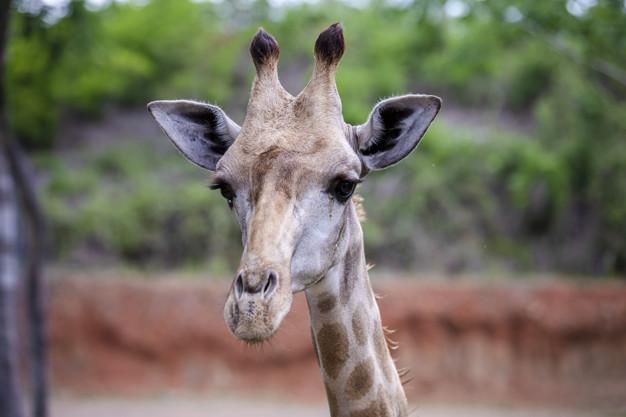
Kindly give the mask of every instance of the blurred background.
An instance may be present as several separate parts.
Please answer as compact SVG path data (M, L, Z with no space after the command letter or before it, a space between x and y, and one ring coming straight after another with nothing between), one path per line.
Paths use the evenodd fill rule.
M278 2L242 0L215 2L166 1L82 2L16 1L7 54L7 92L11 126L22 144L29 149L40 178L41 196L50 225L52 262L72 266L124 264L142 268L200 268L215 276L230 272L239 259L241 248L238 227L219 196L198 186L204 175L182 159L146 115L145 103L157 99L191 98L221 105L236 122L243 122L253 70L247 46L260 25L280 40L280 80L295 94L307 83L312 67L312 47L318 33L331 22L343 21L347 47L336 77L347 123L362 124L378 99L407 92L436 94L444 99L444 109L415 154L398 168L372 175L360 189L369 220L364 224L367 258L381 269L397 271L435 270L450 273L521 273L552 272L589 276L623 275L626 271L626 104L626 7L621 0L522 1L403 0L348 2Z
M207 325L228 339L220 310L242 250L239 228L220 194L207 189L210 176L181 158L144 109L151 100L185 98L218 104L241 125L254 72L248 49L251 38L261 25L279 41L281 52L278 74L287 90L297 95L312 74L312 47L319 32L337 20L343 23L347 48L336 75L346 123L362 124L377 100L407 92L439 95L445 105L415 153L393 169L371 174L359 188L368 220L363 224L367 260L377 266L371 273L375 289L390 295L380 303L384 321L399 329L400 359L414 369L416 387L408 393L413 403L459 401L550 406L568 404L622 408L626 402L626 166L626 2L622 0L362 0L356 1L234 0L211 1L163 0L108 1L14 0L6 54L5 86L9 123L17 140L27 152L48 227L48 271L52 388L63 400L62 415L70 415L80 394L161 396L172 391L215 396L245 386L246 392L303 392L292 400L324 405L323 388L308 337L306 305L298 300L281 341L256 353L234 342L223 350L240 352L242 359L218 359L200 351L209 344L212 353L221 342L210 337ZM280 375L244 383L243 362L256 374L290 368L278 358L303 357L284 388ZM301 352L290 343L308 338ZM177 351L191 360L168 359Z

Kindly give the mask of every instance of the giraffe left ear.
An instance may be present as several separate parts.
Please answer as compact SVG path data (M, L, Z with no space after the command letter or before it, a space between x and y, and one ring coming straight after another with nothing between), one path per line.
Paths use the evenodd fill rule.
M414 150L441 108L441 99L435 96L425 95L406 95L382 101L375 106L365 124L355 127L357 151L366 169L363 175L372 170L382 169L397 163Z
M163 100L149 103L148 108L150 113L181 153L195 164L208 170L215 171L217 163L239 135L240 127L227 116L219 107L203 103L185 100Z

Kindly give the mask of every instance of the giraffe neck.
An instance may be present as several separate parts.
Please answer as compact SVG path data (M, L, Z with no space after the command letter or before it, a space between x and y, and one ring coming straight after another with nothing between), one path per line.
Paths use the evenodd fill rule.
M406 398L397 372L386 343L379 310L369 281L363 248L362 231L352 206L346 229L348 239L346 255L320 282L305 291L310 312L312 337L323 377L332 417L347 416L404 416L408 415Z

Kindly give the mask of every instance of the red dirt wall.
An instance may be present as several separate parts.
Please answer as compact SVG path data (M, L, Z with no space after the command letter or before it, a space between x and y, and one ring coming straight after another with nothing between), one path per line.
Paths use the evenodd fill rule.
M379 302L384 325L397 330L393 337L401 346L395 352L399 367L411 367L414 380L408 385L407 394L412 401L445 400L515 401L570 404L624 404L626 400L626 285L612 284L585 286L550 284L532 286L512 285L466 285L391 282L376 286L376 292L385 295ZM236 389L263 390L311 399L324 399L324 390L310 338L306 303L302 294L296 295L292 310L271 342L251 348L233 338L224 323L222 308L229 284L178 280L106 280L83 277L53 278L50 283L50 312L51 370L54 390L65 392L111 394L150 394L178 390L204 392Z

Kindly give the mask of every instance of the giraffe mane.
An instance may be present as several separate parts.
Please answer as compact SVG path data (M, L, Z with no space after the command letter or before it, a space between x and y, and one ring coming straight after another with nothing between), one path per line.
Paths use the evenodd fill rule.
M354 203L357 215L357 217L360 223L364 223L366 220L366 213L363 207L363 198L361 195L357 194L353 194L352 199L353 203Z
M392 339L391 336L393 334L397 331L386 326L382 326L385 339L387 347L390 352L399 349L400 345L398 341ZM397 371L402 386L404 386L411 382L415 378L412 376L406 378L411 371L410 367L404 367L402 368L398 368ZM385 298L385 296L375 293L374 296L377 301L381 299ZM398 358L392 358L395 363Z

